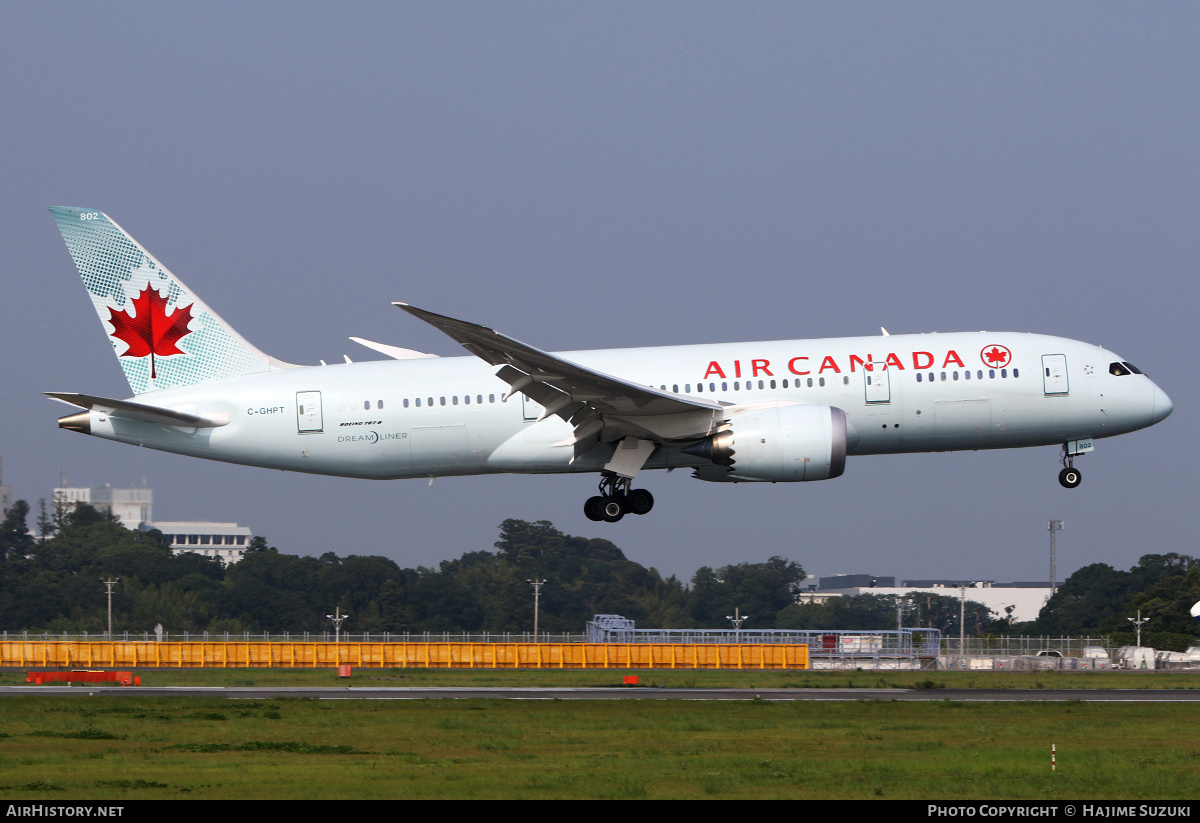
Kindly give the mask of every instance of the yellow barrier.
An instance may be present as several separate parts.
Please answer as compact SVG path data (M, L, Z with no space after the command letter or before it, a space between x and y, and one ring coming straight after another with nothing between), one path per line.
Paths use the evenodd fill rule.
M342 663L365 668L549 668L572 669L608 668L731 669L808 669L808 646L800 644L625 644L551 643L346 643L281 642L171 642L11 641L0 641L0 666L60 668L82 667L293 668L332 667Z

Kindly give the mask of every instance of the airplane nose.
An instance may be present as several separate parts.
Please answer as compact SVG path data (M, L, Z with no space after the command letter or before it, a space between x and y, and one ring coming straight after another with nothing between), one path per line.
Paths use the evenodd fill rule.
M1159 422L1171 414L1173 407L1173 403L1163 390L1154 384L1153 399L1153 408L1151 419L1152 424Z

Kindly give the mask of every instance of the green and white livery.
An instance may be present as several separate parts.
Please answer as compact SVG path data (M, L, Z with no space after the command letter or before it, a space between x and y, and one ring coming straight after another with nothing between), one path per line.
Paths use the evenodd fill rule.
M1095 449L1095 441L1154 425L1172 413L1171 399L1136 367L1110 350L1062 337L1012 332L976 332L758 341L554 353L535 348L484 326L396 302L398 309L437 328L461 345L469 356L437 357L368 341L359 341L392 359L300 367L274 360L249 344L102 212L55 207L54 216L136 396L124 399L61 391L46 393L81 410L59 419L59 427L97 437L199 458L307 473L379 479L518 473L599 474L599 491L583 505L588 518L612 522L651 511L654 496L632 482L652 470L688 468L703 482L787 483L831 480L844 474L849 456L1047 446L1061 448L1060 484L1073 489L1082 479L1074 459ZM265 293L270 283L253 283L247 289Z
M133 392L139 394L242 375L296 367L270 357L245 340L117 224L99 210L70 207L49 208L71 254ZM161 324L178 326L165 338L153 329L156 311ZM141 329L140 340L132 342L131 337Z

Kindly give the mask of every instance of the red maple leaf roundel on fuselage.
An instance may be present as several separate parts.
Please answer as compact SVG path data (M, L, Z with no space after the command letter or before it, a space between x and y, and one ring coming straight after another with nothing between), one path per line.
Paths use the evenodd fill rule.
M987 366L994 368L999 368L1007 366L1011 359L1011 352L1007 347L999 345L993 345L985 348L981 351L981 358Z
M151 379L156 378L154 357L186 353L175 345L182 338L191 332L188 326L192 319L191 306L179 307L170 315L166 314L167 300L148 285L131 303L135 313L132 317L126 310L118 311L110 307L110 322L113 327L112 336L127 344L128 348L120 357L151 357Z

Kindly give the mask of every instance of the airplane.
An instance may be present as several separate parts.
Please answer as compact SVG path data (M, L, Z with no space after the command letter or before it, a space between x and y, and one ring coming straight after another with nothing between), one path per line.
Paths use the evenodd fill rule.
M1074 459L1093 450L1095 441L1151 426L1171 414L1172 402L1158 386L1123 357L1098 346L1054 336L1008 332L933 333L750 342L561 352L544 352L489 328L398 302L394 305L458 341L470 356L442 357L353 337L389 359L301 366L275 359L250 344L107 215L96 209L53 207L51 211L134 395L124 400L63 391L45 394L82 410L60 418L60 428L158 450L245 465L344 477L394 479L513 473L600 473L599 491L583 507L591 520L613 522L652 510L653 495L632 483L643 470L686 468L699 480L714 482L800 482L841 477L849 456L1060 445L1062 486L1073 489L1082 481Z

